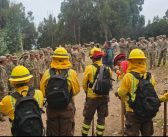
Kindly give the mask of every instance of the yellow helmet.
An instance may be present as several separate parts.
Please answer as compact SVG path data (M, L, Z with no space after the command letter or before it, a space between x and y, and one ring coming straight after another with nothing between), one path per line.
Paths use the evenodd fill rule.
M143 51L139 49L136 49L132 50L129 56L129 59L146 59L146 57Z
M91 50L89 55L91 59L92 58L96 58L104 55L103 54L103 53L100 48L94 47L95 48L91 48L93 49Z
M55 58L69 59L69 57L68 53L66 49L62 47L57 48L54 52L54 53L52 57Z
M27 68L23 66L16 66L12 71L11 75L9 79L10 82L23 82L24 84L24 82L29 80L34 76L32 76Z

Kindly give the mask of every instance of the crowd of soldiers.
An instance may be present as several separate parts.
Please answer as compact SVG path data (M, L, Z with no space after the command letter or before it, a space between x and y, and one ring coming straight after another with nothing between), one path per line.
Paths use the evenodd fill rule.
M13 91L13 87L11 87L9 82L8 81L9 78L13 69L14 68L19 65L22 65L29 69L29 70L34 77L32 80L31 85L32 87L39 88L39 86L40 80L44 72L48 67L49 69L51 59L50 58L50 57L53 52L54 51L50 48L46 48L38 50L33 50L29 52L27 51L24 52L20 57L15 54L11 55L12 54L8 54L4 56L0 56L0 94L4 94L2 95L0 95L0 99L6 94L11 92Z
M22 54L20 58L15 54L12 55L8 54L5 56L0 56L0 99L8 92L13 90L8 81L8 79L10 76L11 72L14 67L18 65L22 65L29 69L30 72L34 77L30 85L36 88L40 88L39 87L40 80L45 70L49 68L50 67L51 57L52 52L53 54L53 49L49 47L47 48L43 48L39 50L37 50L27 51ZM166 38L166 35L160 35L155 38L153 37L148 38L148 40L144 37L140 37L138 42L135 40L131 40L131 38L126 38L128 39L121 38L118 43L118 41L114 38L110 41L114 56L120 53L123 53L128 56L132 49L138 48L144 51L144 52L148 58L150 65L150 69L155 68L157 64L158 67L161 65L161 61L163 60L163 65L167 64L166 63L166 57L168 49L168 38ZM85 69L86 52L88 47L93 48L94 46L99 47L101 46L97 43L91 42L89 44L85 44L83 45L79 44L75 45L66 45L64 46L69 53L69 54L73 69L80 73L82 68L83 73ZM158 59L158 63L156 64L156 59Z
M127 40L126 40L123 38L122 37L118 43L117 40L115 38L111 40L113 51L114 51L114 55L117 55L119 53L123 53L127 55L127 58L129 54L133 49L138 48L142 50L148 58L150 66L148 67L151 69L152 69L157 66L157 67L161 67L160 66L163 59L163 63L164 67L166 63L166 58L168 47L168 38L167 40L166 35L160 35L155 38L153 37L148 38L148 40L144 37L140 37L138 42L135 40L131 40L131 38L127 38ZM158 63L156 62L157 60L155 59L158 59Z

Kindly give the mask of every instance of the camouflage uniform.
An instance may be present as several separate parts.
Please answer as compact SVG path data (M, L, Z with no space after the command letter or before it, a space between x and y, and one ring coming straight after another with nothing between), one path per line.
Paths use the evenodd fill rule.
M126 55L127 57L127 46L125 42L125 39L123 38L121 38L119 43L120 53L122 53Z
M83 62L85 62L86 61L85 56L86 58L84 47L82 47L81 50Z
M159 58L160 50L161 46L160 48L161 42L160 37L158 35L156 38L156 45L157 43L156 47L157 45L156 50L156 58Z
M155 68L155 64L156 52L156 45L157 47L156 43L155 43L153 38L150 38L150 41L148 45L149 61L150 61L150 68L151 70L154 66Z
M6 59L6 57L5 56L1 56L0 59L0 102L3 98L3 97L7 95L8 89L8 76L6 70L6 69L3 64L3 63ZM0 121L5 121L1 112L0 113Z
M12 59L12 71L16 66L20 65L18 63L18 57L17 56L13 56Z
M45 61L46 69L49 69L50 68L51 60L51 54L50 56L51 53L46 49L44 49L45 59L44 58Z
M82 52L80 48L78 48L78 71L79 73L82 65L83 73L85 69L85 67L83 60L82 53Z
M29 69L30 68L29 61L29 53L27 52L25 52L20 59L19 64Z
M148 57L148 53L147 46L144 41L144 39L145 38L141 37L138 39L140 40L139 43L138 48L142 50L145 54L146 57Z
M134 49L138 48L135 42L136 41L132 41L129 43L127 43L128 50L128 54L127 54L129 57L130 52Z
M38 88L38 82L37 84L38 78L38 67L39 65L34 55L34 51L31 51L30 53L29 68L28 68L30 72L33 76L31 83L31 87Z
M12 61L12 57L9 53L7 56L6 54L7 60L6 70L8 77L9 78L12 71L13 65Z
M38 53L40 53L40 81L45 71L46 70L47 70L45 63L45 60L43 51L42 50Z
M72 61L73 69L77 71L78 73L78 65L79 61L78 56L79 58L79 53L76 48L77 47L73 47L73 49L71 53L72 53Z
M163 65L167 64L166 63L166 59L168 47L168 41L166 39L166 35L165 37L164 35L163 40L161 43L161 49L159 58L158 67L160 66L162 60L163 58Z
M115 56L119 54L118 52L119 50L118 47L119 49L119 44L118 44L116 39L114 37L112 40L112 45L114 57Z
M39 89L40 88L40 84L39 86L40 83L40 79L41 81L40 75L42 72L42 65L44 65L40 63L42 63L40 58L39 51L36 51L35 54L36 70L36 74L35 77L36 75L35 82L35 87Z

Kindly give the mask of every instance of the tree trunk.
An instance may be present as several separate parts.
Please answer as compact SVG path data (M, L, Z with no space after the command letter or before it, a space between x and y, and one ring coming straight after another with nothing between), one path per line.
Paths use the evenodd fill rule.
M105 40L108 41L108 34L107 25L103 24L103 27L105 35Z
M76 43L77 43L77 39L76 32L76 27L74 23L74 38Z
M79 24L78 29L78 42L79 44L81 42L81 38L80 40L81 36L81 28Z

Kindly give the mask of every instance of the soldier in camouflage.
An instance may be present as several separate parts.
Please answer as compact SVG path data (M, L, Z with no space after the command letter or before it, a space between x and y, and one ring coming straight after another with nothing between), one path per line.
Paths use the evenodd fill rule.
M41 50L39 51L40 57L40 65L41 63L40 68L40 81L45 71L46 70L47 70L45 63L44 53L43 50Z
M14 68L19 65L18 62L18 58L15 54L13 57L12 55L12 71L13 69Z
M79 72L78 67L79 60L78 62L79 58L78 60L79 54L77 46L73 46L72 53L71 51L72 55L72 61L73 69L77 71L78 72Z
M140 37L139 39L138 48L142 50L145 54L146 57L148 57L147 44L145 42L145 38L144 37Z
M38 89L38 83L37 85L38 77L38 66L39 66L35 57L35 51L30 51L30 57L29 64L29 68L28 68L30 72L33 76L31 83L31 87L35 87L34 88Z
M80 46L77 47L78 55L78 72L80 72L82 66L83 73L85 69L85 67L82 56L82 51Z
M166 39L166 35L164 35L163 34L162 39L160 46L160 50L161 49L159 58L158 67L160 67L161 63L162 59L163 61L163 65L164 67L166 63L166 59L168 47L168 41Z
M157 45L154 41L154 38L149 38L148 48L149 58L150 65L150 69L153 69L154 68L156 64L155 65L156 61L155 63L156 55L156 51L157 53L156 49Z
M50 50L52 49L43 49L45 58L44 61L45 59L45 64L47 69L51 68L50 67L51 59L51 55Z
M127 46L124 38L121 38L119 43L120 53L121 55L121 53L126 55L127 57Z
M19 60L19 64L27 68L30 68L29 61L29 53L28 52L24 52L20 59Z
M4 56L0 56L0 99L1 101L3 97L7 95L8 89L8 76L6 70L7 58ZM5 119L4 119L2 114L0 111L0 121L5 121Z
M12 65L13 67L12 59L12 55L8 54L6 55L7 61L6 69L8 77L9 78L12 71Z
M112 45L113 52L114 56L118 55L119 53L119 45L116 39L114 37L112 40L111 46Z

